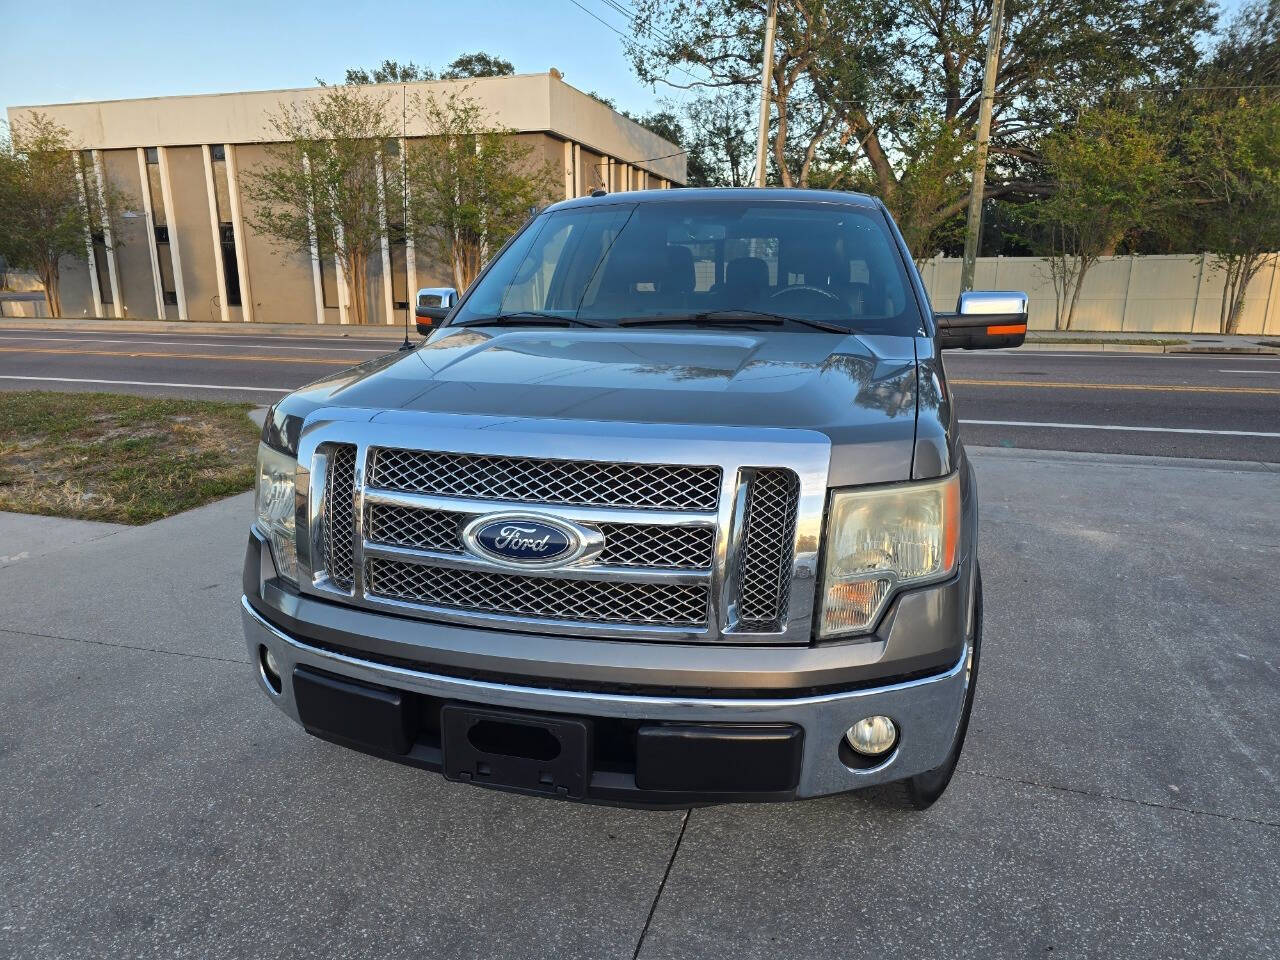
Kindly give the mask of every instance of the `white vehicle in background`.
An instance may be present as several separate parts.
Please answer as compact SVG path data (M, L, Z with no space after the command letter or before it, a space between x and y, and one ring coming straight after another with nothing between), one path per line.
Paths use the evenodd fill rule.
M458 294L454 287L427 287L418 290L415 305L415 319L420 332L427 332L437 323L444 318L457 301Z

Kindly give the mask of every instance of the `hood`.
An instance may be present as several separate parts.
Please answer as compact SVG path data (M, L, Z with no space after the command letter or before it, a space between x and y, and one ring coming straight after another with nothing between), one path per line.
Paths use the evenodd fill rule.
M890 442L905 446L905 478L908 474L915 427L917 384L914 340L908 337L861 337L802 331L719 331L614 329L494 330L444 327L413 353L392 354L308 386L281 403L300 415L322 406L535 419L643 422L687 425L804 428L825 432L835 445Z

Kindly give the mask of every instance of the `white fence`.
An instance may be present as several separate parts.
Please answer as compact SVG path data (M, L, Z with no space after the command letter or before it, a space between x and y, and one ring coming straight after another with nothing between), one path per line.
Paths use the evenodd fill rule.
M1087 273L1071 329L1083 331L1218 333L1224 276L1211 255L1104 256ZM1051 330L1054 326L1055 297L1047 262L1037 257L990 257L977 260L974 286L978 289L1024 290L1030 297L1030 328ZM1238 333L1244 334L1280 334L1280 254L1270 255L1248 287ZM952 310L960 289L961 259L939 257L920 263L921 273L935 310Z

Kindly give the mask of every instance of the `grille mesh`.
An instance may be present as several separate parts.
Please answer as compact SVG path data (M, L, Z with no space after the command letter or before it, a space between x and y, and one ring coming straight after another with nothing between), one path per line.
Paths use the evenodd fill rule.
M372 558L366 560L366 590L370 595L462 610L584 622L692 627L705 627L709 594L707 586L566 579L489 573Z
M620 524L602 523L597 525L605 537L605 546L597 562L604 565L636 567L661 567L685 569L709 569L712 564L715 531L708 527L675 527L640 524Z
M616 463L525 458L379 448L370 451L369 485L380 488L448 496L523 502L696 511L715 511L718 501L721 474L720 467Z
M324 565L332 582L349 591L354 584L354 561L353 552L354 530L354 506L356 451L354 446L343 444L330 447L326 496L326 510L322 518L324 554Z
M793 471L784 469L764 469L756 471L750 485L746 509L745 530L741 547L737 632L773 632L781 629L788 598L794 547L794 537L799 495L799 479Z
M410 508L384 504L372 504L368 506L367 539L378 543L444 552L461 553L460 534L466 515L457 512Z

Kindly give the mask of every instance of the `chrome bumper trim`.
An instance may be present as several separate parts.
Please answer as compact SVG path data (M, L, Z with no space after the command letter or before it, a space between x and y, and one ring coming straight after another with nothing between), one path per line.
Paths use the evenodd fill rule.
M933 677L880 687L789 699L716 699L640 696L534 688L445 676L371 662L311 647L290 637L256 613L242 597L242 623L252 662L257 662L259 646L268 646L282 670L283 690L276 695L259 676L261 689L291 718L298 721L291 680L294 667L301 664L365 682L420 692L431 696L534 711L639 719L724 723L747 722L796 723L805 729L805 741L798 797L810 797L841 792L911 776L941 765L949 749L961 714L965 690L966 649L953 667ZM880 713L893 718L902 732L900 744L885 763L867 770L853 770L839 761L838 748L845 731L857 718Z

